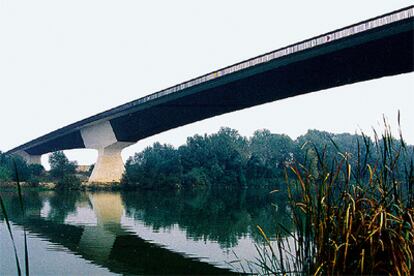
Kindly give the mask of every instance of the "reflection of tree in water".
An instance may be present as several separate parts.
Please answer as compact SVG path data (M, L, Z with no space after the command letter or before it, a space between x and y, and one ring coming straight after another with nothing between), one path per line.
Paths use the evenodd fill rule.
M25 210L26 216L36 216L40 215L40 211L43 206L43 200L42 196L39 192L33 191L27 191L22 193L22 198ZM22 218L23 214L21 210L20 200L17 192L13 191L9 191L5 192L2 192L2 196L5 203L6 210L9 218Z
M67 191L61 190L63 191L55 192L49 199L49 204L50 208L51 208L47 218L57 223L63 223L68 215L76 211L76 203L80 200L81 196L81 192L74 190Z
M227 269L223 269L183 254L174 252L147 241L125 230L119 224L113 223L114 213L118 213L117 204L122 205L120 200L116 203L119 193L102 193L98 194L78 193L56 193L52 192L40 193L25 193L24 198L26 205L26 215L30 214L30 217L22 217L17 193L12 192L7 195L6 204L13 212L11 219L15 223L26 228L29 233L35 233L41 240L65 247L78 256L99 266L106 267L110 271L120 274L135 275L157 275L162 274L185 275L220 275L233 274ZM97 217L103 219L103 225L78 225L61 223L69 214L75 210L75 206L83 206L88 203L93 203ZM42 208L46 206L48 201L50 208L50 212L47 219L40 216ZM29 254L36 254L36 246L29 249ZM108 209L101 210L108 205Z
M22 196L25 212L26 217L39 217L45 202L49 202L50 211L47 218L56 222L57 223L64 223L67 216L76 210L76 204L81 201L87 201L88 199L85 194L78 191L56 192L23 191ZM18 193L14 191L10 191L1 193L4 199L7 210L8 216L13 219L18 219L22 218L22 214L19 199Z
M228 190L220 189L215 190L170 192L152 191L126 192L122 194L127 214L141 220L146 224L157 230L161 228L169 228L176 224L182 229L186 229L187 235L197 240L202 239L217 241L222 246L228 248L236 245L239 238L249 235L259 241L260 236L256 229L256 224L260 226L271 235L274 234L276 222L280 222L288 228L290 227L288 218L285 211L286 203L281 200L287 198L276 194L269 194L268 190L258 190L234 189ZM275 208L272 204L277 204L280 208Z

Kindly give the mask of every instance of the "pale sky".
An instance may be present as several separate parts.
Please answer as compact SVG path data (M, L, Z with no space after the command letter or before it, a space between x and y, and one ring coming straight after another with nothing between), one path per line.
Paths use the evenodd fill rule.
M217 69L314 36L410 5L413 1L331 1L248 1L238 0L182 1L119 1L88 0L76 1L6 1L0 0L0 125L1 129L0 150L5 151L54 130L97 113ZM360 129L368 133L382 121L383 113L394 126L401 110L404 136L408 142L414 144L413 109L414 74L410 73L341 87L275 102L212 118L147 138L124 150L124 159L156 141L177 146L184 143L187 136L215 132L223 125L239 130L242 135L250 136L256 129L267 128L276 133L285 133L295 138L310 129L319 129L336 133L347 132L354 133ZM97 154L92 150L65 151L69 158L83 164L95 163ZM47 156L42 156L42 162L47 164Z

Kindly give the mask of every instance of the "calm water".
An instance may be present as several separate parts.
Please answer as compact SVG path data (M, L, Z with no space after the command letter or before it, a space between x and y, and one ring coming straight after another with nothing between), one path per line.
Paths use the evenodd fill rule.
M223 274L241 271L253 263L258 255L255 244L263 242L255 225L260 225L271 237L278 222L290 227L286 214L286 203L283 197L277 194L269 194L269 190L246 190L230 191L221 191L175 192L146 191L142 192L101 192L97 193L75 192L61 194L53 192L25 192L24 197L26 212L25 217L20 214L17 194L11 191L1 191L10 218L20 258L23 263L23 228L27 229L30 260L31 275L57 275L158 274ZM16 269L11 242L5 223L0 221L0 275L16 275Z

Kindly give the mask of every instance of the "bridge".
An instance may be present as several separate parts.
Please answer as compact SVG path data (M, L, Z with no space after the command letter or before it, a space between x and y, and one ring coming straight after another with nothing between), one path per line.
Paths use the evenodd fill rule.
M98 158L89 182L119 182L125 169L121 156L122 150L142 139L167 130L222 114L278 100L303 94L382 77L412 72L414 68L414 5L405 8L330 32L250 59L207 74L114 108L69 125L14 148L6 153L20 155L30 163L40 163L41 154L62 150L85 148L98 150Z

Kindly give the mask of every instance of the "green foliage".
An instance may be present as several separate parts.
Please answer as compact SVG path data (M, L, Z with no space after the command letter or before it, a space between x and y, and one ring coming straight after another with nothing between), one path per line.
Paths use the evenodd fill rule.
M13 173L14 171L12 167L12 161L10 157L0 151L0 182L4 182L11 181L13 177Z
M81 184L81 182L79 178L72 174L65 174L62 178L57 181L56 185L56 189L59 190L77 190L80 188Z
M70 190L79 189L81 185L80 179L75 175L76 169L76 162L70 162L66 156L62 151L58 151L53 153L49 156L49 162L51 168L49 174L57 180L56 189L61 190Z
M28 165L28 168L31 176L36 177L40 177L45 176L46 172L44 168L41 164L32 164Z
M70 174L75 174L76 170L76 163L74 162L70 162L66 156L63 152L64 151L59 151L52 153L49 157L50 169L50 173L52 177L59 179L63 179L64 176Z
M40 165L28 165L21 157L17 156L10 156L0 152L0 181L18 181L16 180L28 182L32 181L32 178L36 178L41 171L43 167Z
M210 135L197 135L187 138L187 143L176 149L171 146L157 143L132 157L126 162L126 171L121 185L126 188L137 188L158 189L162 188L175 189L194 187L230 187L263 186L276 185L285 175L285 169L295 162L308 165L316 174L318 170L317 159L337 155L338 152L343 151L354 157L350 161L355 173L367 177L365 163L375 160L378 156L377 149L384 146L382 142L375 144L365 135L335 134L322 131L312 130L294 140L285 135L275 134L266 129L257 131L248 139L242 136L235 130L228 128L221 128L217 133ZM318 156L316 149L323 148L323 156ZM277 189L284 189L280 185Z
M9 168L4 166L0 166L0 182L3 182L10 181L12 177L12 173Z
M35 187L42 181L56 181L60 183L58 186L63 188L63 184L68 185L68 189L80 188L79 179L76 179L75 175L76 169L76 162L70 162L61 150L50 155L49 160L51 167L50 173L47 173L42 165L38 164L27 164L25 160L18 156L12 155L14 156L6 155L0 151L0 182L8 182L15 181L26 182ZM74 181L74 183L70 184L70 179Z
M187 139L187 144L178 149L182 164L184 176L186 180L185 184L190 186L194 184L198 185L202 182L206 185L240 185L244 181L243 168L245 162L248 154L248 145L246 139L239 135L237 131L227 128L222 128L218 133L203 137L198 135ZM190 179L195 180L195 174L201 174L208 178L203 181L197 183L191 183ZM204 177L200 175L196 177L200 180Z
M187 138L187 144L176 149L168 145L163 145L156 143L151 147L146 148L143 152L136 154L126 162L126 171L122 184L126 188L136 187L143 188L169 188L178 189L188 187L206 187L211 185L230 186L240 186L245 184L244 168L249 154L247 139L239 135L237 131L227 128L222 128L218 133L208 136L197 136Z
M373 147L371 141L363 137L364 143L355 150L348 135L334 136L325 132L320 136L314 130L310 136L316 142L332 140L327 144L310 148L316 159L307 159L308 163L294 163L290 167L295 177L288 180L290 206L295 231L287 231L277 239L277 243L271 243L262 229L259 226L265 240L265 245L261 254L260 266L263 270L263 274L284 274L295 273L309 275L353 275L357 274L382 275L412 275L414 271L414 177L414 152L412 147L407 146L401 138L399 141L392 137L390 130L386 124L386 129L380 140L376 139ZM342 152L341 147L347 149Z
M209 183L209 178L206 170L202 168L197 167L195 168L183 175L182 182L185 187L206 187L211 185L210 181Z
M273 134L268 130L257 130L250 139L250 146L251 156L247 165L249 179L274 178L275 176L282 177L285 168L293 159L293 155L297 152L295 143L288 135Z
M30 178L26 181L33 187L37 187L41 181L47 179L46 171L45 170L43 166L39 164L29 164L28 167L30 175Z
M12 163L10 166L15 168L14 172L12 179L14 181L26 181L30 180L30 176L31 176L29 167L27 163L22 158L14 156L12 159Z
M180 184L181 168L180 160L179 156L173 147L169 145L161 145L160 143L156 143L151 147L146 148L143 152L135 154L135 155L127 160L126 167L126 172L123 183L124 187L130 187L134 185L143 188L178 188Z
M338 152L345 152L352 157L349 162L354 169L353 173L359 176L359 180L367 176L366 163L375 161L379 155L378 150L386 145L380 139L377 144L364 135L334 134L322 131L312 130L294 140L285 135L274 134L267 130L258 130L248 139L242 136L235 130L227 128L221 128L216 134L202 136L198 135L187 138L187 143L176 149L169 145L162 145L157 143L132 157L126 162L126 171L122 183L124 188L137 188L158 189L163 188L176 189L192 187L217 187L274 186L278 189L285 189L277 184L285 175L285 169L295 162L307 165L316 175L318 171L318 158L327 159L338 156ZM405 163L399 160L401 167ZM323 149L318 154L317 149ZM397 146L399 142L394 139Z

